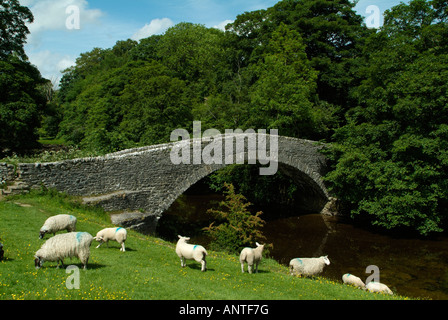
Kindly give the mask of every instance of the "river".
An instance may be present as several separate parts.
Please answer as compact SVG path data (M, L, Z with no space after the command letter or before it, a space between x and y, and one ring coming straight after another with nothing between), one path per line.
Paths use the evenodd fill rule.
M316 257L327 254L332 263L325 268L321 276L342 282L341 277L345 272L356 275L365 281L371 274L365 272L368 266L373 265L379 268L380 281L388 285L395 293L416 298L448 300L448 236L442 235L434 239L401 238L373 232L367 229L355 226L341 218L323 216L319 214L301 214L297 212L286 214L279 214L280 209L265 209L261 217L267 221L263 231L268 243L274 244L270 256L282 264L287 265L292 258L301 257ZM215 207L224 198L218 194L208 193L186 192L167 210L159 221L157 232L160 237L175 242L178 234L191 237L193 242L207 245L208 239L200 230L214 220L205 212L210 208Z

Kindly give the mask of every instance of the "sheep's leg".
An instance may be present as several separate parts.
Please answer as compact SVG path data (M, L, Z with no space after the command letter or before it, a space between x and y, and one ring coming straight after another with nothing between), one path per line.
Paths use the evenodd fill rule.
M202 272L206 271L206 261L205 260L201 260L201 267L202 265L201 270Z
M181 256L180 259L181 263L181 267L185 267L186 265L185 260L183 256Z
M258 261L255 266L255 272L258 273Z
M244 272L244 262L242 262L241 265L241 270L243 274Z
M104 242L100 241L99 245L95 248L99 248Z
M252 271L253 267L253 266L248 264L248 270L249 274L252 274L253 269Z
M125 246L124 242L121 243L121 247L120 251L125 252Z

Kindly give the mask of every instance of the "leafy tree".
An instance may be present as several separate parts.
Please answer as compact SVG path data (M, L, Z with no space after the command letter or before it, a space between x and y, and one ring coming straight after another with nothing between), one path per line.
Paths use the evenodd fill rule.
M37 129L40 124L40 117L46 103L45 95L42 89L47 80L43 79L37 69L28 62L23 47L29 30L26 26L26 22L33 22L33 17L29 9L20 5L17 0L0 0L0 7L0 156L13 152L24 153L37 145Z
M316 129L317 116L316 108L311 101L316 88L317 72L310 67L302 40L298 33L289 29L286 25L282 24L273 34L261 59L254 67L258 79L250 89L252 111L249 122L256 128L278 129L280 135L299 137L311 137Z
M26 6L21 6L18 0L0 0L0 59L3 59L15 52L22 60L27 60L23 46L26 41L26 36L30 33L25 22L32 23L34 19L30 10Z
M225 184L226 192L225 190L226 198L220 204L223 210L208 209L208 213L214 214L216 218L223 221L219 225L215 226L215 222L203 229L213 238L212 246L218 249L223 249L233 253L239 253L243 246L253 246L256 241L262 242L266 239L259 229L266 223L259 217L263 212L258 212L253 215L247 208L251 205L243 195L235 193L234 188L232 184Z
M446 177L448 172L447 142L448 62L446 41L438 33L447 34L446 13L441 16L434 2L414 0L407 5L401 4L386 13L384 26L380 32L371 36L366 45L363 64L359 71L362 81L351 93L358 102L358 107L353 108L347 115L348 124L338 130L335 137L338 143L334 145L332 156L335 161L335 169L327 176L334 190L343 201L354 217L365 217L374 224L389 229L404 228L417 231L422 235L442 231L446 218L446 206L448 198Z
M6 60L0 60L0 154L4 154L12 152L23 153L37 146L37 129L40 124L40 115L45 105L46 101L44 94L38 89L39 85L47 81L42 78L38 70L28 62L23 61L17 57L13 56L9 56Z

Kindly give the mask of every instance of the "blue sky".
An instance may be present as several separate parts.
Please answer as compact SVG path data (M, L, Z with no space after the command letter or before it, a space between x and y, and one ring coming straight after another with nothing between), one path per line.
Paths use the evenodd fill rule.
M60 71L74 64L76 59L81 53L89 51L95 47L110 48L119 40L133 39L138 40L153 34L161 34L168 28L180 22L189 22L203 24L208 27L222 28L225 24L234 20L239 13L271 7L280 0L166 0L162 1L146 0L20 0L21 4L29 7L33 13L35 20L29 27L30 31L25 49L30 61L38 67L44 77L57 83L61 75ZM355 8L359 14L368 18L372 13L365 10L370 6L374 6L379 9L380 17L384 11L399 3L399 0L386 1L382 0L360 0ZM78 16L79 28L74 23ZM73 8L79 11L67 10Z

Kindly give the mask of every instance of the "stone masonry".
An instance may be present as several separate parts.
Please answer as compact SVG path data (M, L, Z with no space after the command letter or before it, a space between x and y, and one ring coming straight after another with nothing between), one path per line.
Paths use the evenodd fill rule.
M190 151L194 146L191 140L125 150L100 157L78 159L47 163L19 164L15 169L12 165L0 164L0 179L10 183L19 181L28 188L39 188L43 186L69 194L83 197L84 203L101 206L107 211L121 212L112 216L113 223L150 232L154 229L157 221L165 210L184 192L195 183L218 169L225 167L230 160L225 161L224 154L220 164L173 164L170 157L171 149L180 143L190 143ZM278 168L293 178L303 191L303 201L305 209L319 213L329 201L329 195L321 179L326 169L326 159L319 150L324 146L313 141L278 136ZM224 135L201 138L201 150L216 139L235 139L243 134ZM247 159L248 148L247 143L243 152ZM256 134L258 139L262 134ZM269 140L269 135L264 135Z

